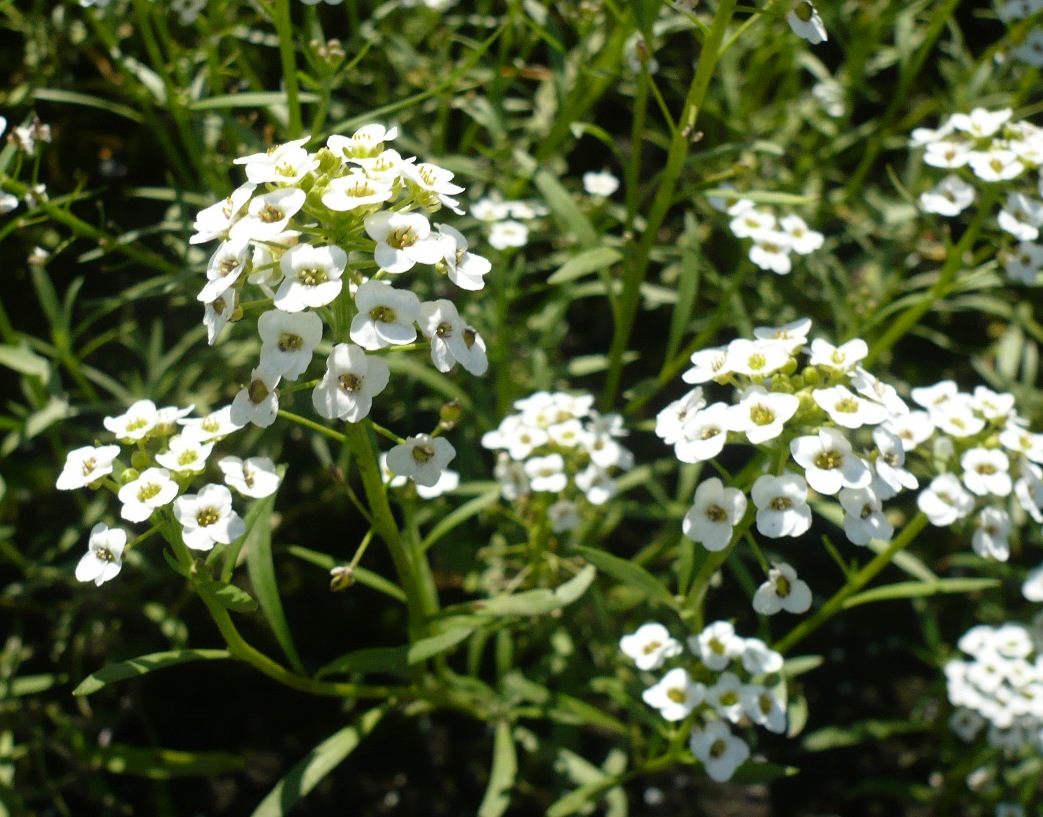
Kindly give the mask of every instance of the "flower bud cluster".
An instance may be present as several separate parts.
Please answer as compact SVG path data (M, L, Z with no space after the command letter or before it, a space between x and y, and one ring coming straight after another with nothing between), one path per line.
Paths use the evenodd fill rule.
M956 709L950 720L950 726L958 737L966 742L975 741L983 731L989 745L1013 754L1028 750L1039 752L1043 747L1043 614L1037 616L1033 629L1015 623L1006 623L998 627L977 624L958 641L960 648L971 660L952 659L945 666L948 697Z
M228 320L243 313L239 305L248 284L254 286L272 308L260 315L257 326L262 342L259 364L232 404L234 421L266 427L275 421L279 405L278 386L282 380L294 381L306 375L329 323L335 335L323 377L313 382L312 403L319 416L355 423L370 414L373 399L389 384L390 370L383 357L389 349L414 346L420 332L430 344L431 361L440 372L447 372L457 363L474 375L484 374L488 365L484 341L446 298L423 302L411 289L393 285L416 268L431 267L460 289L480 291L492 264L470 251L465 237L450 225L431 222L426 214L445 208L461 215L456 196L463 191L446 168L404 157L384 143L397 137L397 129L368 124L349 137L334 135L315 153L305 150L308 136L235 161L244 166L248 181L224 200L198 213L191 244L222 240L208 263L207 280L198 297L205 305L205 320L211 345Z
M786 732L786 685L781 673L784 658L758 639L740 637L730 622L718 620L687 640L688 651L659 623L647 623L620 640L620 649L643 672L656 671L675 658L685 665L669 669L659 681L645 689L641 698L667 721L691 723L690 750L703 765L708 776L718 782L728 781L750 755L749 743L731 731L733 727L759 726L778 734Z
M114 436L118 444L82 447L69 452L55 487L62 490L105 486L115 493L121 504L120 517L130 523L155 523L158 515L171 515L181 525L184 544L192 550L209 551L217 544L230 544L247 532L245 522L233 508L231 488L244 497L259 498L273 494L282 480L273 462L264 456L244 459L230 455L216 462L224 483L205 482L194 495L185 493L191 485L204 477L215 444L237 430L229 406L201 418L188 418L192 408L169 407L158 409L151 400L139 400L122 415L104 418L104 425ZM119 574L127 541L127 531L100 523L91 532L88 553L81 558L76 570L76 578L99 585Z
M923 148L923 161L931 166L952 171L933 188L920 196L920 205L925 211L948 217L958 216L977 199L981 182L1003 185L1008 194L996 218L1002 235L1007 235L1001 256L1010 279L1029 285L1035 284L1039 270L1043 267L1043 246L1038 241L1043 221L1043 203L1035 195L1043 196L1043 176L1026 177L1043 166L1043 130L1027 121L1011 121L1012 109L993 111L977 108L968 113L954 114L936 130L918 128L911 133L910 147Z
M792 272L791 254L808 255L822 247L825 238L822 234L809 228L801 217L792 213L777 217L774 211L765 207L759 207L750 199L739 199L728 205L722 203L720 208L731 217L729 225L732 233L738 238L749 238L752 242L749 252L749 259L760 269L773 271L781 276Z
M496 430L484 434L481 442L484 447L499 452L494 474L501 481L503 497L508 500L528 500L534 493L557 498L546 510L555 533L576 529L581 522L584 505L601 506L617 492L614 473L632 468L634 455L617 440L628 434L617 414L600 415L592 409L594 398L589 394L575 396L560 392L538 392L514 403L519 412L507 416Z

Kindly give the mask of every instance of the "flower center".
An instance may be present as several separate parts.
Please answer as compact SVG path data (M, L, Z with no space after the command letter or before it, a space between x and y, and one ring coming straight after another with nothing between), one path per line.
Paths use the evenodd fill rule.
M469 327L464 330L463 335L465 346L469 349L473 347L476 341L477 334L475 330Z
M774 412L770 407L763 404L758 404L750 410L750 418L757 426L765 426L774 423L776 418Z
M363 378L356 374L349 372L339 376L338 381L340 389L349 394L357 392L361 390L363 383Z
M96 467L96 460L94 457L90 457L83 460L81 464L82 475L85 477L90 475Z
M102 562L113 563L117 561L117 558L113 552L107 546L101 546L96 549L94 554L96 559Z
M643 653L646 655L649 655L659 650L661 646L661 642L652 640L646 643L643 649Z
M765 356L760 353L756 353L748 357L747 363L750 369L756 371L764 368L767 363ZM777 249L770 249L774 252L777 252ZM764 245L768 248L768 245Z
M255 483L255 473L253 468L248 464L244 462L243 467L243 479L248 488L253 488Z
M270 393L266 384L260 379L255 379L250 384L247 391L249 400L255 405L261 403Z
M127 431L135 431L143 429L148 426L148 421L143 418L136 418L127 422L125 429Z
M371 310L369 314L372 320L376 322L391 323L395 322L397 317L395 310L388 306L384 305L378 305Z
M715 523L719 523L726 522L728 518L727 512L722 508L715 504L707 505L705 512L705 516L711 521Z
M138 501L144 503L158 495L162 489L161 486L155 483L147 483L139 489L137 496Z
M777 496L772 498L768 504L771 509L775 511L783 511L788 510L793 507L793 502L789 497L783 496Z
M716 759L724 756L727 752L727 743L722 739L717 739L711 746L709 752L709 757Z
M452 337L453 333L453 328L452 324L445 322L438 324L435 333L438 337L443 339Z
M187 466L197 461L198 459L198 452L194 450L185 450L178 456L177 463L182 466Z
M853 397L847 397L836 402L834 406L834 410L841 413L856 414L859 409L859 403L857 399Z
M814 11L812 4L808 2L801 2L794 8L794 12L801 21L805 23L809 22L812 18Z
M683 689L675 687L666 690L666 696L672 701L678 703L683 703L688 699Z
M419 235L412 225L408 225L391 231L386 238L386 243L390 246L397 249L404 249L412 246L420 239Z
M266 203L258 212L258 219L267 224L272 224L277 223L286 217L282 209L270 203Z
M792 586L789 580L784 575L779 575L775 581L776 594L781 597L787 597L792 591Z
M220 513L213 507L200 508L196 515L196 521L200 527L206 527L217 523L220 519Z
M814 460L815 466L822 470L829 470L838 468L842 466L844 462L844 456L843 452L833 449L825 450L819 453Z
M287 332L283 332L279 337L277 345L281 352L291 352L300 350L305 345L302 337L296 334Z
M326 283L329 279L326 270L320 267L314 267L298 270L297 273L297 281L302 285L311 287Z
M991 475L996 474L998 470L995 465L988 463L981 463L975 467L976 472L982 475Z
M414 460L421 465L431 461L435 455L434 447L428 443L421 443L413 447L412 455Z

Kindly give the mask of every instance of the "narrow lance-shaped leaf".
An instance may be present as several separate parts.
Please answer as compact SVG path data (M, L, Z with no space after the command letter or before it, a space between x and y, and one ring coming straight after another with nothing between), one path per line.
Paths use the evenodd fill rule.
M216 649L189 649L143 655L136 658L106 666L84 679L72 693L78 696L92 694L108 684L139 676L155 670L195 661L228 659L232 657L228 651Z

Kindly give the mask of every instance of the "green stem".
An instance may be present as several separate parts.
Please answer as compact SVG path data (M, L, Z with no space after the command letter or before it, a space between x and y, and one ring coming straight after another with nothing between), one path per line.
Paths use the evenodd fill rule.
M945 296L964 263L964 257L977 238L999 194L999 185L993 185L983 197L974 218L963 234L955 247L951 248L937 279L926 296L908 308L895 320L890 325L883 335L872 345L863 365L869 367L915 326L918 322L935 304L938 300Z
M921 512L905 525L900 534L893 539L886 549L882 551L856 573L848 579L847 583L811 616L800 623L772 647L780 653L785 653L817 629L841 610L847 599L859 591L891 563L894 556L910 544L929 522L926 515Z
M415 549L411 549L400 531L392 513L373 444L364 425L348 423L345 430L345 443L355 458L372 517L371 523L388 548L407 599L410 640L414 642L427 637L430 622L437 613L439 606L435 584L426 555Z
M288 113L287 135L290 140L299 138L303 133L299 86L297 74L295 42L291 14L291 0L276 0L273 15L273 21L279 41L279 52L286 93Z
M624 278L617 319L609 356L609 368L602 396L602 405L607 408L613 406L620 386L624 354L629 343L640 299L640 288L647 274L651 251L657 239L661 225L670 209L696 126L717 62L721 45L736 6L736 0L721 0L709 32L704 41L697 68L669 148L666 165L650 210L646 226Z

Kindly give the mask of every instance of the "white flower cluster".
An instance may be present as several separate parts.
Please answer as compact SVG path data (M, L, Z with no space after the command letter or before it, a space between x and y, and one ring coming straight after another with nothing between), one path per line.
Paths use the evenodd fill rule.
M759 476L749 492L756 508L755 524L759 533L769 538L799 537L810 529L809 489L823 496L836 496L844 511L844 533L853 544L866 545L872 539L889 540L894 530L883 511L883 501L919 484L906 468L900 421L910 410L892 387L886 386L859 365L868 352L867 343L857 338L838 347L818 338L806 344L811 321L806 318L778 328L757 328L754 340L736 339L726 346L702 350L692 355L693 367L682 378L691 384L721 383L736 387L736 401L707 403L701 384L657 414L656 432L685 464L715 459L729 442L768 447L777 451L775 472ZM712 476L697 487L692 507L683 520L684 534L713 552L726 549L747 509L747 495ZM800 354L807 355L807 363L798 372Z
M217 462L225 484L205 483L196 494L185 494L186 489L204 473L215 444L239 428L232 420L230 406L202 418L188 418L192 408L165 407L159 410L151 400L138 400L122 415L104 418L104 424L120 445L85 446L69 452L56 484L60 490L107 486L121 501L120 517L130 523L148 522L168 507L181 526L184 544L193 550L210 551L217 543L230 544L244 534L247 526L233 508L231 488L246 497L259 498L271 495L281 482L274 463L266 457L240 458L228 455ZM91 532L88 553L82 557L76 569L76 578L99 585L119 574L127 541L127 531L100 523ZM120 462L123 444L132 447L133 468Z
M1004 205L997 215L998 228L1010 237L1002 255L1007 273L1013 280L1030 285L1036 283L1037 274L1043 266L1043 245L1037 243L1043 223L1043 203L1032 195L1037 192L1043 197L1043 175L1037 174L1035 183L1025 183L1021 177L1043 166L1043 130L1027 121L1011 121L1012 109L993 111L977 108L968 113L954 114L936 130L918 128L911 133L910 146L924 149L923 161L931 166L952 171L933 188L919 196L920 205L925 211L948 217L958 216L976 200L978 193L975 182L1002 183L1009 188Z
M663 718L671 722L683 721L694 715L689 745L694 756L701 761L708 776L716 782L728 781L750 755L749 743L731 731L732 725L742 727L759 726L780 735L787 729L785 681L780 674L784 658L758 639L740 637L730 622L717 620L687 639L688 655L679 641L673 638L661 623L647 623L620 640L620 649L644 672L656 670L672 659L681 658L687 666L673 668L641 694L645 703L657 709Z
M950 720L950 726L958 737L966 742L974 741L985 730L986 743L1013 755L1027 749L1037 752L1043 749L1043 634L1040 629L1043 619L1041 614L1031 629L1015 623L1006 623L998 627L977 625L963 635L958 643L961 650L971 656L970 660L951 659L945 666L948 698L956 708Z
M617 440L628 434L618 414L600 415L592 409L594 398L589 394L575 396L559 392L538 392L514 403L518 413L507 415L496 430L484 434L481 441L484 448L500 451L494 473L501 483L503 498L513 501L535 494L553 495L558 499L546 509L553 531L562 532L578 528L582 518L583 502L596 506L605 504L617 491L613 472L629 470L633 464L633 454Z
M527 244L533 223L550 212L545 205L529 200L503 200L500 196L490 195L473 202L471 214L488 225L487 242L497 250L522 247Z
M731 218L730 229L737 238L749 238L752 242L749 252L749 259L761 269L769 270L781 275L790 273L792 269L791 254L807 255L822 247L825 238L822 234L809 228L802 218L792 213L779 218L769 209L757 206L749 199L739 199L732 204L721 207Z
M191 244L222 240L207 266L207 282L198 297L204 303L209 342L213 343L224 324L238 312L242 289L254 284L274 308L259 315L258 328L262 343L259 364L232 404L234 421L266 427L274 422L278 409L278 385L282 379L295 380L305 374L322 339L324 322L333 323L349 342L336 342L327 358L325 373L311 391L314 408L322 417L355 423L369 414L373 398L387 386L391 371L381 355L395 347L412 346L420 332L430 343L431 360L440 372L447 372L457 363L474 375L483 375L488 366L484 342L448 298L422 302L414 292L390 283L418 266L431 266L462 290L480 291L491 266L487 259L470 252L465 237L450 225L430 222L425 213L445 208L461 214L456 196L463 191L446 168L404 157L383 144L397 136L397 130L369 124L348 137L333 134L315 154L305 149L308 136L235 161L244 166L248 181L226 199L198 213ZM349 254L341 245L358 249Z
M1022 40L1009 52L1012 57L1037 68L1043 67L1043 30L1038 25L1029 30ZM1013 25L1043 12L1043 0L1002 0L997 9L1000 19L1009 25Z

